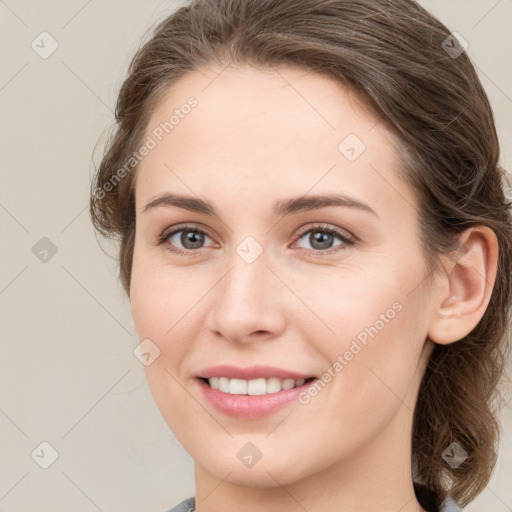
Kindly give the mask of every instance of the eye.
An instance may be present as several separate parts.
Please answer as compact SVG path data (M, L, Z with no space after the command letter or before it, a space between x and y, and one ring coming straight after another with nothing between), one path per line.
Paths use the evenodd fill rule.
M328 254L342 250L345 250L349 246L354 244L354 239L345 232L325 225L319 225L311 228L306 231L299 234L298 241L304 238L308 235L306 239L313 251ZM337 238L341 242L333 246L334 239Z
M197 249L201 249L205 241L205 238L210 238L206 232L194 226L181 225L165 231L160 235L158 244L167 244L166 250L176 253L189 255L194 252L197 252ZM180 248L179 244L183 245L183 249Z
M200 251L197 250L203 248L206 238L211 239L205 231L193 225L180 225L164 231L158 238L158 245L166 245L165 249L170 252L189 256ZM310 228L306 231L303 230L299 233L297 242L309 235L306 240L310 245L313 252L327 254L344 250L349 246L354 244L355 240L345 232L335 228L325 225L318 225ZM333 246L333 241L337 238L341 242Z

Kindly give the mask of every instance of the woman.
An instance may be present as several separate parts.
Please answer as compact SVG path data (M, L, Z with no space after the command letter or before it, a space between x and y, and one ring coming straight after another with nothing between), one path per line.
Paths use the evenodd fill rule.
M94 225L103 235L119 237L120 276L130 301L150 389L166 422L195 462L195 495L171 510L225 511L447 511L470 502L484 489L494 469L499 426L494 400L508 347L511 297L512 222L502 183L498 142L490 105L463 46L445 26L410 0L211 0L190 2L162 22L134 58L117 100L117 128L94 179L90 208Z

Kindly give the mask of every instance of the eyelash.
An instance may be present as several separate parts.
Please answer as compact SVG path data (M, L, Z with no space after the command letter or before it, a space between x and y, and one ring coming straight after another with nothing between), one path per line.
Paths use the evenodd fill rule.
M339 230L324 224L319 224L298 232L296 240L297 241L304 236L304 235L315 231L329 234L338 237L343 243L326 250L302 249L306 251L312 251L317 254L327 255L339 252L345 250L349 246L353 245L356 241L351 237L349 237ZM182 231L186 231L200 233L209 237L212 238L207 232L192 225L187 224L183 225L180 225L168 230L164 230L158 237L157 245L159 246L165 244L171 236ZM198 250L189 250L175 249L171 248L170 245L164 249L170 252L176 254L188 256L193 256L200 251Z

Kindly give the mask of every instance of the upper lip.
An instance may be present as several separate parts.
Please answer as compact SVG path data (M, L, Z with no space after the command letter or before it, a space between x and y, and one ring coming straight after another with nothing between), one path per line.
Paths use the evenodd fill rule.
M243 368L227 365L221 365L217 366L205 368L198 373L198 377L203 378L216 377L239 378L237 379L251 380L259 378L268 378L293 379L295 380L306 379L314 376L310 374L305 374L281 368L269 366L255 366Z

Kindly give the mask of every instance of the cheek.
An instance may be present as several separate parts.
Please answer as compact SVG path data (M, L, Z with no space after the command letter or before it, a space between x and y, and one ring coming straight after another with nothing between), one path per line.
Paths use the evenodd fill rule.
M184 312L184 304L192 293L190 287L185 285L184 278L185 272L174 270L156 261L154 255L145 252L136 241L133 260L130 293L130 303L132 314L137 332L140 338L162 338L167 335L172 336L170 330Z
M179 281L179 272L173 272L168 268L157 265L144 258L137 258L135 252L133 261L130 301L132 315L139 340L148 339L158 347L159 355L152 363L144 367L147 382L159 410L173 431L179 432L183 422L182 412L187 407L188 399L180 383L183 379L181 372L181 363L186 356L191 334L186 332L195 322L193 315L194 310L190 305L198 301L191 289Z
M341 279L318 282L317 292L308 294L309 304L315 304L315 311L334 333L320 341L313 333L313 324L309 329L309 339L318 339L317 348L328 362L324 371L335 375L327 385L332 387L341 402L351 403L352 412L363 418L370 407L385 414L400 402L397 396L404 398L414 378L418 360L426 338L425 295L421 286L411 293L422 275L421 260L417 260L406 268L393 268L392 260L388 266L383 261L380 268ZM316 320L314 326L318 327Z
M157 345L160 351L160 355L155 362L146 368L148 374L160 367L165 367L177 376L180 365L190 348L191 342L196 339L204 323L204 300L214 281L210 284L209 274L194 272L194 266L175 268L143 258L137 259L134 254L130 300L131 311L136 331L140 340L149 339Z
M313 276L305 274L294 282L294 290L314 315L296 315L293 321L301 321L301 316L313 328L318 329L321 320L324 325L322 332L329 341L328 345L339 350L348 349L351 341L356 340L363 346L373 339L386 338L385 333L392 331L391 326L400 322L401 311L404 305L403 283L407 278L382 265L377 268L374 264L372 269L330 269L322 275Z

